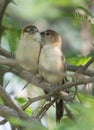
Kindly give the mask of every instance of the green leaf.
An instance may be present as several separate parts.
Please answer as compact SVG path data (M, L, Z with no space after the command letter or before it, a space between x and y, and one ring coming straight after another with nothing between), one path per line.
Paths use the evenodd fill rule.
M14 118L12 117L8 120L14 125L24 127L24 130L38 130L36 129L41 130L47 130L47 128L46 128L40 123L35 120L32 119L31 123L30 121L22 120L18 118Z
M30 117L32 115L33 111L31 108L32 107L27 107L29 108L25 109L25 111Z
M4 17L3 21L3 25L5 28L5 32L4 30L3 36L7 39L9 46L9 48L11 52L15 52L19 41L21 30L21 29L18 23L14 20L10 18L6 17Z
M54 3L53 4L59 5L62 6L72 6L76 5L77 6L81 4L84 4L85 0L57 0L59 1L55 0L49 0Z
M94 105L94 97L92 96L86 95L81 93L77 94L79 95L79 97L85 106L86 103L90 106L88 107L92 107L93 109Z
M22 106L27 102L27 99L22 97L17 97L15 98L18 103ZM25 109L25 111L30 117L32 115L32 111L33 112L31 107L29 107Z
M22 97L17 97L15 98L17 102L21 105L24 105L27 101L27 99Z
M83 65L87 63L90 59L91 57L86 56L88 57L78 56L74 56L76 57L71 57L67 58L67 63L72 64L79 65Z
M14 29L10 29L12 30L6 30L5 32L5 36L9 44L9 48L11 52L15 52L20 38L20 30Z

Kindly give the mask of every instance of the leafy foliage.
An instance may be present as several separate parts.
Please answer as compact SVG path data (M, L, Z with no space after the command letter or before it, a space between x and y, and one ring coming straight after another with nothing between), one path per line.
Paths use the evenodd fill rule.
M63 130L61 129L68 130L90 130L88 129L93 130L94 126L94 116L92 116L92 114L94 110L94 97L91 96L90 98L89 96L79 93L79 96L82 102L83 103L70 104L71 109L73 113L74 113L76 117L76 121L73 121L67 118L63 119L61 126L60 126L54 130Z
M22 97L18 97L20 98L16 98L16 100L18 103L19 104L21 105L19 106L23 106L27 101L27 99ZM32 115L33 111L31 107L29 107L25 109L25 111L30 117Z
M6 17L4 17L3 22L3 23L5 27L4 35L8 42L10 51L13 52L15 52L17 48L17 46L19 42L20 35L21 31L19 24L10 18Z
M88 62L91 57L86 56L88 57L79 56L75 56L77 57L71 57L67 59L67 62L70 64L74 64L80 66L78 65L83 65Z

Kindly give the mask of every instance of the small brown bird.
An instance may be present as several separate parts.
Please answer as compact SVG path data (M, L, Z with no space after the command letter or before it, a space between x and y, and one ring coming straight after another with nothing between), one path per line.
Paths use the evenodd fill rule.
M44 68L42 71L42 69L39 70L39 75L41 75L45 80L53 85L57 84L61 83L60 84L65 82L65 78L61 73L65 72L66 71L65 66L65 59L63 54L61 50L62 42L61 38L58 33L52 30L47 30L41 33L41 39L43 47L41 50L39 61L39 66L42 68ZM64 100L61 99L57 100L56 105L56 122L58 122L59 123L63 115L64 110L63 101ZM44 71L45 68L46 71Z
M25 70L30 71L33 73L37 73L38 69L38 64L40 51L41 45L40 46L41 36L36 26L32 25L28 25L22 30L20 42L18 46L18 48L16 52L16 59Z

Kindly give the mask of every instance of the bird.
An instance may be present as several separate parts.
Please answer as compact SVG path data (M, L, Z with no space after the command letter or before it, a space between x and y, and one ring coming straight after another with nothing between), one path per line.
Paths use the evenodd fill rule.
M18 47L16 51L15 57L18 62L22 68L35 74L38 72L38 65L40 52L41 48L41 43L40 45L41 40L41 36L39 32L37 27L34 25L33 25L29 24L31 25L27 25L22 29L21 36Z
M39 61L39 65L41 69L39 69L39 75L46 81L52 84L52 85L64 83L65 81L65 76L64 76L60 73L66 72L66 63L65 58L61 50L62 45L62 41L61 37L56 31L52 30L49 29L49 30L44 31L40 33L41 35L41 40L42 48L40 54ZM56 102L56 122L59 123L60 123L61 118L62 118L64 111L64 106L63 102L64 103L62 99L58 99ZM47 94L47 91L45 91L45 94Z

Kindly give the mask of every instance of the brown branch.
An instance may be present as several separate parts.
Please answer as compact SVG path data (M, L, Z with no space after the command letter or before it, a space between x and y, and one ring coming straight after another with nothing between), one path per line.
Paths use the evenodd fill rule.
M21 77L29 82L30 82L35 85L45 90L50 91L51 87L52 86L48 83L44 81L40 82L40 79L35 76L34 76L29 72L27 73L23 71L19 72L21 71L17 72L16 70L15 74L19 75ZM10 66L16 68L14 69L19 69L19 66L18 66L16 61L14 60L12 60L7 58L3 59L5 58L0 58L0 64L2 64ZM86 84L91 82L92 83L93 82L92 78L94 77L90 78L89 82L88 79L84 79L86 80L76 82L68 83L70 86L70 84L77 85Z
M85 80L79 80L78 78L78 81L70 82L72 83L68 82L60 87L59 87L55 89L52 88L50 84L46 83L45 81L39 82L39 79L35 76L31 77L31 79L29 78L28 80L28 75L27 77L26 73L22 72L22 73L19 72L18 74L22 77L25 77L23 78L30 82L45 90L50 91L49 94L54 95L54 96L58 93L63 89L63 90L67 88L71 88L72 86L85 84L92 83L94 82L94 77L88 78L83 79ZM1 65L3 61L3 64L8 65L15 68L15 69L20 67L16 66L18 67L15 67L15 63L17 66L17 64L15 60L11 60L11 59L6 60L7 58L4 59L3 57L1 61L1 59L0 57L1 63ZM41 118L49 108L52 104L47 105L47 103L40 111L37 116L37 117ZM13 108L16 110L21 111L19 109L14 107L12 103ZM24 116L21 116L22 112L21 113L19 111L20 116L22 117ZM3 100L7 101L4 99L4 97L8 98L5 96L4 95ZM7 104L7 105L11 106L8 104ZM24 73L24 76L23 75Z
M13 72L13 71L10 67L2 65L0 67L0 85L3 86L3 75L7 72Z
M15 110L8 107L0 104L0 116L1 116L6 119L4 119L4 120L0 122L0 124L5 124L8 120L12 125L13 123L13 121L12 123L10 119L12 118L18 120L16 119L20 119L18 114ZM17 123L16 125L15 123L17 129L18 126Z
M4 30L3 25L2 27L2 22L4 14L4 13L8 5L11 1L12 0L0 0L0 44L1 42L1 37ZM4 74L2 70L2 73L0 75L0 84L3 85L3 78ZM1 48L1 47L0 46L0 48Z
M22 118L24 119L25 117L25 119L29 117L23 112L21 108L16 105L12 100L8 93L0 86L0 95L3 100L4 104L9 107L12 108L17 111L18 115Z
M0 125L4 125L7 121L8 120L4 119L0 121Z
M4 49L0 46L0 55L4 56L8 58L13 58L16 56L10 52L8 52L8 51ZM75 72L82 68L84 66L80 67L82 66L70 65L67 64L67 71ZM92 76L94 76L94 70L91 70L87 69L87 70L83 72L83 74L91 77ZM4 60L2 63L2 64L9 65L10 67L14 67L18 65L15 65L15 62L14 64L15 66L11 66L11 59L10 61L10 59L6 59L6 63ZM0 62L1 64L1 60ZM14 62L16 61L12 61ZM8 64L8 62L9 62L9 63Z
M38 113L36 116L36 118L38 118L40 120L48 110L57 100L59 98L55 97L52 101L49 101L51 102L47 104L43 107L42 108Z
M19 116L17 112L13 109L3 105L0 105L0 116L4 117L5 119L9 120L10 117L18 118Z
M43 125L38 122L38 121L31 118L26 119L28 118L26 118L24 119L20 117L16 110L13 109L3 105L0 105L0 116L4 117L5 119L11 123L14 127L12 128L18 128L20 130L28 130L26 129L30 130L28 129L33 130L35 128L36 129L40 128L40 127L45 130L46 129L42 126ZM17 123L20 121L23 121L27 123L26 125L25 123L25 125L21 123L22 124ZM13 122L12 119L15 119L16 123ZM34 125L35 124L37 125Z
M16 60L7 58L1 58L0 56L0 64L2 65L6 65L11 67L12 68L19 68L19 66Z
M21 71L24 69L21 67L20 67L16 60L5 58L0 58L0 64L2 65L6 65L16 69L17 70L19 71L14 71L15 74L28 81L29 82L30 82L35 85L40 87L41 88L45 90L48 90L49 88L49 86L52 86L50 84L44 81L40 82L40 79L33 75L29 72L25 71Z
M4 104L5 104L8 106L0 105L0 116L4 117L4 118L10 122L12 124L16 126L16 128L17 128L20 130L35 129L33 128L37 129L41 127L43 129L45 129L42 125L38 120L38 119L32 117L32 118L27 115L24 111L13 102L11 98L5 90L1 87L0 88L0 95L3 100ZM22 124L16 123L18 124L13 124L12 120L10 120L11 118L16 119L16 122L18 119L18 122L21 121L27 122L27 124L25 124L25 125L21 123ZM19 129L20 126L21 129ZM35 124L37 125L34 125Z
M14 58L15 57L14 54L8 51L0 46L0 55L4 56L8 58Z
M67 65L67 70L72 72L76 72L77 71L82 68L80 67L82 66L71 65ZM87 76L91 76L90 77L94 76L94 70L90 70L88 69L81 74L83 74Z
M30 105L35 102L41 100L48 100L46 99L53 97L51 96L56 96L52 94L54 93L51 92L45 95L32 98L28 98L28 102L27 100L26 104L24 104L21 108L24 110ZM67 101L72 101L73 97L71 96L67 93L63 91L61 91L59 97L63 99L63 100L69 102Z
M4 86L3 85L3 79L4 73L1 69L0 76L0 85Z
M71 120L75 121L75 117L71 111L67 106L67 105L64 104L64 107L67 113L67 115Z
M48 92L50 93L46 95L48 95L47 98L52 96L55 98L53 100L48 103L44 105L45 106L41 108L41 109L36 116L36 118L38 118L40 120L48 110L59 98L61 98L66 101L69 101L69 98L71 101L71 99L68 94L64 92L60 92L60 94L59 95L52 93L54 92ZM72 116L71 119L73 119L73 114L69 111L69 108L68 110L66 106L67 111L68 111L69 116Z
M29 126L31 130L31 127L33 130L33 126L36 127L44 127L39 123L38 119L35 119L30 117L19 107L13 102L11 98L5 90L1 87L0 88L0 95L3 100L4 104L5 104L8 106L0 105L0 116L4 117L6 120L10 121L11 125L13 122L11 122L10 118L12 117L17 120L18 118L19 120L17 121L21 120L24 121L28 123L31 123L26 125L22 124L21 125L22 129L24 126L26 129L30 129L28 128ZM19 126L19 124L15 124L17 125L18 128ZM34 125L36 122L36 126Z
M46 95L40 96L33 98L28 98L28 99L27 103L22 106L21 108L24 110L30 105L35 102L41 100L47 99L50 95L48 94Z
M86 70L94 61L94 57L92 57L87 63L78 70L77 69L76 73L83 73L85 70L86 72Z
M94 61L94 58L93 57L90 59L89 63L86 63L86 65L83 66L69 65L67 64L67 69L68 71L75 72L78 71L78 70L81 71L80 69L84 68L83 72L80 73L83 73L84 75L87 75L87 76L94 76L94 71L93 70L86 70L88 66ZM0 55L7 57L7 58L12 58L12 59L15 58L15 55L0 46ZM5 65L8 65L11 66L11 61L9 61L4 63ZM10 59L6 59L6 61ZM8 62L10 63L8 64ZM2 63L3 63L3 62ZM14 63L15 64L15 63ZM15 65L16 66L16 65ZM13 67L13 66L12 66ZM85 70L86 70L86 71Z
M55 99L48 104L45 105L39 112L36 117L36 118L41 119L45 113L51 106L56 100L57 99L60 98L62 96L60 95L59 94L58 98L56 97L55 96L61 91L67 88L70 88L76 85L79 85L86 84L94 82L94 77L90 78L88 78L81 81L82 80L78 81L75 81L71 83L66 83L60 87L56 88L57 89L50 88L50 90L49 94L50 94L55 97L55 98ZM69 110L69 109L66 108L67 111L69 115L68 116L72 119L74 120L75 119L72 114ZM64 98L63 97L63 99L64 99Z
M10 72L15 74L16 70L13 69L7 66L1 65L0 66L0 83L2 87L3 85L2 86L3 82L2 83L3 79L2 74L4 75L5 73Z
M80 80L74 81L70 83L71 82L68 82L63 85L62 86L55 89L54 89L52 93L55 93L53 94L60 92L60 91L65 89L70 88L77 85L81 85L85 84L94 83L94 75L93 77L87 78L83 79L85 80Z
M12 0L0 0L0 38L1 40L1 36L3 31L2 21L4 13L8 5L11 1Z

